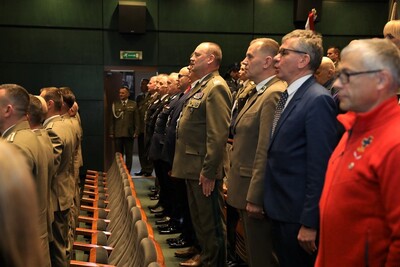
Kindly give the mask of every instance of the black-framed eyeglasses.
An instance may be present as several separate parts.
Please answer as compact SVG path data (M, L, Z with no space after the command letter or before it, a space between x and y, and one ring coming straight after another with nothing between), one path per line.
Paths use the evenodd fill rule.
M336 79L339 79L342 84L346 84L349 83L350 79L351 76L355 76L365 74L369 74L376 73L382 71L381 69L376 69L378 70L374 70L355 72L350 72L346 70L342 70L336 73Z
M188 77L190 75L186 75L178 74L178 79L182 78L183 77Z
M289 52L292 52L302 54L308 54L308 53L303 51L292 49L284 48L280 48L278 52L278 54L282 55L280 56L285 56L289 54Z

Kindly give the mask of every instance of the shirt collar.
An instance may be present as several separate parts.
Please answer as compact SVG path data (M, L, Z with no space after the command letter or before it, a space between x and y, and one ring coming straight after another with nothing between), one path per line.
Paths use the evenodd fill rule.
M257 92L260 92L261 90L264 86L266 84L277 75L272 75L274 76L271 76L257 84L256 87Z
M289 96L291 96L299 89L302 84L312 76L312 74L308 74L296 80L291 84L287 87L287 91Z

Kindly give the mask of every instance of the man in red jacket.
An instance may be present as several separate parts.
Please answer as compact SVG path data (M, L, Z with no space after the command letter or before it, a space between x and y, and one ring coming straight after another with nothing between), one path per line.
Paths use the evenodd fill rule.
M400 108L397 104L396 93L400 85L400 52L390 41L382 39L354 40L342 51L337 80L334 85L339 90L340 108L349 112L338 117L347 130L329 161L325 184L320 202L320 243L316 267L359 266L379 267L400 266L400 167Z

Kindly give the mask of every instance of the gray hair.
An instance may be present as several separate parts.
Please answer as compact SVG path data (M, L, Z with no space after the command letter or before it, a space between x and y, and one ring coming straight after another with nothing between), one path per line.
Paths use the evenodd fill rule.
M345 56L352 53L357 53L360 55L359 59L364 67L369 70L383 69L387 70L392 74L394 83L393 89L397 90L400 83L400 50L390 40L374 38L375 39L370 39L356 40L352 41L349 45L342 50L341 55Z
M306 53L310 56L310 62L309 66L311 71L315 72L318 68L321 62L323 54L322 37L321 35L314 32L310 30L295 30L285 35L282 39L282 43L289 39L295 38L298 39L297 47L295 48Z

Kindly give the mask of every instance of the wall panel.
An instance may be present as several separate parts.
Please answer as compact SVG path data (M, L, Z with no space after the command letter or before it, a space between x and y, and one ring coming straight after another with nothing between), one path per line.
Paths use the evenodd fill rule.
M233 0L212 0L194 1L171 0L167 1L159 1L159 31L165 31L220 32L251 32L253 28L253 1Z
M0 4L0 13L5 15L0 15L0 25L23 25L47 27L67 27L90 28L102 28L102 1L96 0L70 0L66 1L58 0L3 0Z
M83 64L103 64L102 53L102 35L101 31L83 30L50 29L38 28L24 28L0 27L0 36L7 36L0 43L0 57L2 62L41 63Z
M38 94L40 89L47 86L69 86L75 93L79 100L87 99L88 100L103 100L103 83L98 77L103 75L103 65L64 65L42 64L29 64L7 63L0 63L0 83L16 83L26 88L31 94Z

